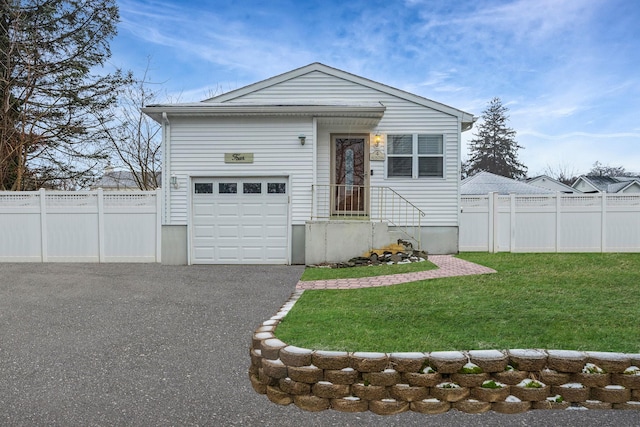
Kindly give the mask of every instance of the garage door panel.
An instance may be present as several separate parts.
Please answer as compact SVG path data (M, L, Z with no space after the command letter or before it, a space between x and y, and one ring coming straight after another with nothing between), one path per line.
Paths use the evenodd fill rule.
M286 250L272 250L267 253L266 260L268 261L275 262L286 262Z
M217 244L217 254L219 259L222 260L238 259L240 252L240 248L236 245L231 245Z
M207 226L199 225L194 227L194 236L198 238L212 238L214 237L215 229L213 226Z
M242 209L242 213L243 217L248 218L262 218L264 215L264 208L262 203L243 203ZM245 219L242 220L245 222Z
M218 233L217 232L217 237L221 238L240 239L240 231L238 225L218 225L217 229Z
M243 245L242 255L242 261L258 261L264 259L264 252L265 248L262 246L251 246Z
M197 204L195 205L194 206L194 217L211 217L213 214L214 208L213 204Z
M246 246L248 244L255 244L251 241L257 241L260 245L264 245L264 241L266 237L263 229L244 229L242 233L242 237L241 238L242 242L242 246Z
M264 178L199 178L194 180L195 184L212 192L205 194L197 193L197 187L192 200L192 218L194 231L192 237L193 263L212 263L283 264L288 262L289 198L287 194L287 178L266 177ZM237 191L228 190L233 186Z
M265 237L269 239L270 241L274 239L281 239L285 242L287 240L281 236L286 235L286 228L285 226L275 225L268 225L264 228L265 230Z
M237 202L230 203L228 202L222 202L217 204L217 217L224 217L237 218L240 214L240 207Z
M209 260L214 258L214 251L213 247L208 247L210 248L196 248L194 251L194 259L197 260Z

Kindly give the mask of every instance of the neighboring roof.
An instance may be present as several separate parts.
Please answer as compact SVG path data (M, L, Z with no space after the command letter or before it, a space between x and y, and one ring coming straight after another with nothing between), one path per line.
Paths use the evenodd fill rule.
M573 183L572 187L576 188L581 181L593 187L594 191L610 193L614 193L623 192L628 188L635 185L640 185L640 177L634 176L612 177L608 176L586 175L582 175Z
M115 189L137 189L139 188L133 174L129 171L106 170L102 176L92 185L92 188ZM158 172L158 182L160 185L161 179L161 172Z
M461 195L484 195L493 192L503 195L514 194L551 194L555 192L543 188L528 184L524 182L486 172L480 172L463 180L461 184Z
M299 105L249 104L232 102L235 108L229 102L251 93L312 72L320 72L389 94L399 98L408 100L435 110L460 118L463 131L470 129L476 119L472 114L420 96L377 82L316 62L306 66L275 76L211 98L199 103L181 104L150 105L142 110L157 121L161 121L162 113L206 114L212 111L227 108L227 113L235 112L274 113L283 112L296 113L311 113L320 110L324 107L327 113L341 105L334 104L314 104L310 103ZM348 105L341 106L356 112L359 108L376 108L360 104ZM384 106L379 103L376 112L384 114ZM288 112L286 107L295 110Z
M580 192L576 189L557 180L546 175L540 175L540 176L529 178L525 181L526 183L553 191L558 191L568 193Z

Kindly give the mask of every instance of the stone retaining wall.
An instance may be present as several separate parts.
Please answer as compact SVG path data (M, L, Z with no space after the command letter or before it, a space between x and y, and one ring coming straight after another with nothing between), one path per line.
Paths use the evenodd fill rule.
M527 349L517 350L483 350L418 353L401 353L339 352L306 349L288 345L275 337L275 328L303 292L298 290L275 316L263 323L254 333L250 353L249 377L255 391L266 395L272 402L282 405L294 404L305 410L316 411L331 409L346 412L371 411L382 416L410 410L430 414L441 413L453 408L467 413L479 413L491 410L504 413L518 413L533 409L640 409L640 354Z

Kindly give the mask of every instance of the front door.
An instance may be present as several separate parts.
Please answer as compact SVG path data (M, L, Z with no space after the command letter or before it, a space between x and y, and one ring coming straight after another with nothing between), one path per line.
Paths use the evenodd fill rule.
M368 215L368 195L369 191L368 170L368 135L333 135L332 139L334 156L333 179L334 184L332 209L334 215Z

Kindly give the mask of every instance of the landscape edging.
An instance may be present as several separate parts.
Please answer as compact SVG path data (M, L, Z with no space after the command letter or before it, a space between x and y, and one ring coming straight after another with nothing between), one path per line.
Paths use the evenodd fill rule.
M410 410L430 414L441 413L453 409L471 413L479 413L491 410L504 413L518 413L533 409L640 409L640 374L630 375L623 373L631 366L640 366L640 354L604 352L528 349L452 351L398 353L349 352L314 350L287 345L275 336L276 327L305 291L297 290L275 315L260 325L253 334L250 355L249 379L255 391L266 396L274 403L284 405L294 404L304 410L319 411L330 409L345 412L370 411L380 415L390 415ZM481 387L482 383L492 380L504 386L497 389ZM523 381L536 380L538 388L522 387ZM430 366L435 372L423 373L423 368ZM601 370L603 373L589 373L584 370ZM562 396L563 400L553 399L556 395ZM471 366L473 372L464 370Z

